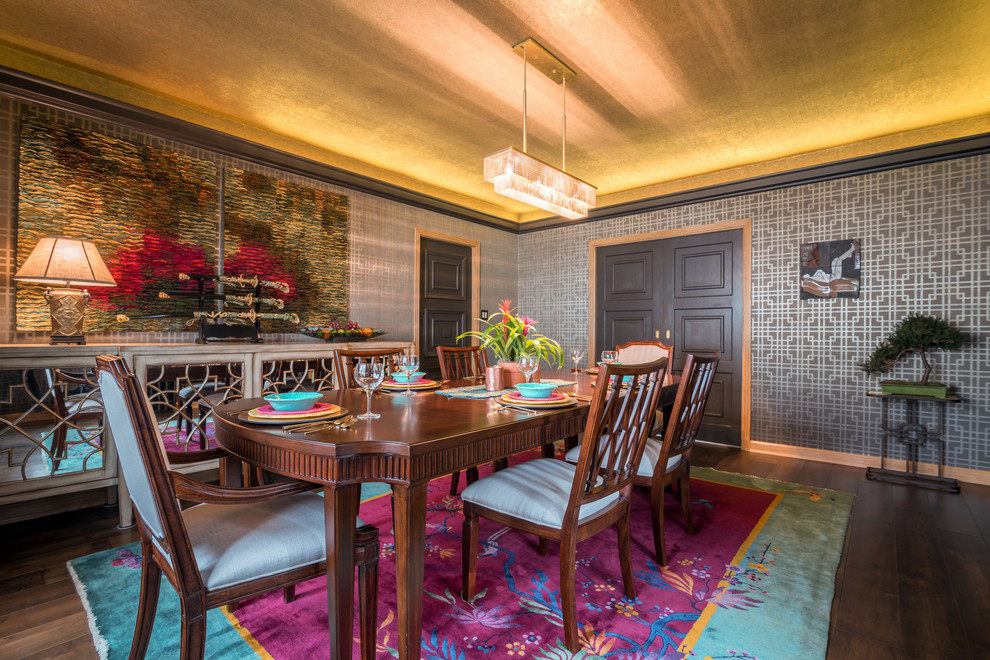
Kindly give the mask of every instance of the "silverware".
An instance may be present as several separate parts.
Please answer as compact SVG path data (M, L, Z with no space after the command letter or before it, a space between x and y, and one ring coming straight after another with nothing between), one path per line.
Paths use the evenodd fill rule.
M357 422L357 419L353 417L352 416L349 420L339 425L340 428L347 428L351 426Z
M498 411L502 411L510 408L512 411L521 412L530 415L538 414L538 412L530 409L516 406L509 404L505 404L496 400L492 400L490 404L491 407Z

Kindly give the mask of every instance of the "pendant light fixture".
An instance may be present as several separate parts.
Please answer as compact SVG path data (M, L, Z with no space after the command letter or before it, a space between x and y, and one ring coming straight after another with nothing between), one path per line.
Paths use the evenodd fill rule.
M532 38L528 38L512 47L523 58L523 146L522 151L509 147L484 157L484 179L494 185L495 192L549 211L570 219L579 219L587 216L590 209L596 206L596 187L564 172L566 165L566 81L575 77L576 73ZM527 128L526 124L527 86L527 71L530 65L562 87L562 169L558 169L527 154Z

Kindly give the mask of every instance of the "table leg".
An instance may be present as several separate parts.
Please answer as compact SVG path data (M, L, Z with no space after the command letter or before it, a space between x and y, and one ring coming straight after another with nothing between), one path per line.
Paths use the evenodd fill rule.
M427 483L412 485L393 484L393 517L396 554L398 652L400 660L416 660L420 658L424 572L426 502Z
M327 560L327 582L330 652L331 660L350 660L352 656L354 577L354 545L356 522L360 497L360 483L342 486L327 485L324 492Z

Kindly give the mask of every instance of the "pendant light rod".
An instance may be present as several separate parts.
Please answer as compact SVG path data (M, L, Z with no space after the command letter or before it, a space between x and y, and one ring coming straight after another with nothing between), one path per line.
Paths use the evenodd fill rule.
M561 81L562 93L562 160L561 169L566 171L566 77Z
M527 66L526 47L524 43L522 47L523 71L524 88L523 95L523 152L527 152Z

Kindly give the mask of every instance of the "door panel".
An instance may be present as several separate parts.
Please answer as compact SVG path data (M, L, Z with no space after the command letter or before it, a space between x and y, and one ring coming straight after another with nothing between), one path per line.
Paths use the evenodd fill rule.
M430 238L423 238L420 243L420 329L419 346L421 367L429 376L439 377L439 362L435 346L454 346L466 343L456 341L457 336L470 328L471 298L471 247L449 243Z
M624 344L630 341L636 341L640 337L648 335L655 326L652 309L608 313L606 319L607 333L612 339L612 345ZM597 357L593 361L597 361Z
M686 353L710 353L717 350L721 353L720 361L732 361L732 308L700 311L690 309L686 310L674 308L674 325L675 331L671 336L682 338L675 345L675 349L679 349L683 355L678 356L682 361Z
M673 371L679 374L687 354L720 352L720 365L713 384L700 435L701 439L739 446L741 442L741 367L740 360L742 305L742 231L732 230L630 244L602 247L597 252L597 287L596 352L630 341L660 341L674 346Z
M674 297L726 296L732 294L733 281L731 275L733 271L732 265L732 243L721 243L714 245L707 245L674 249L674 258L678 268L678 275L675 279Z

